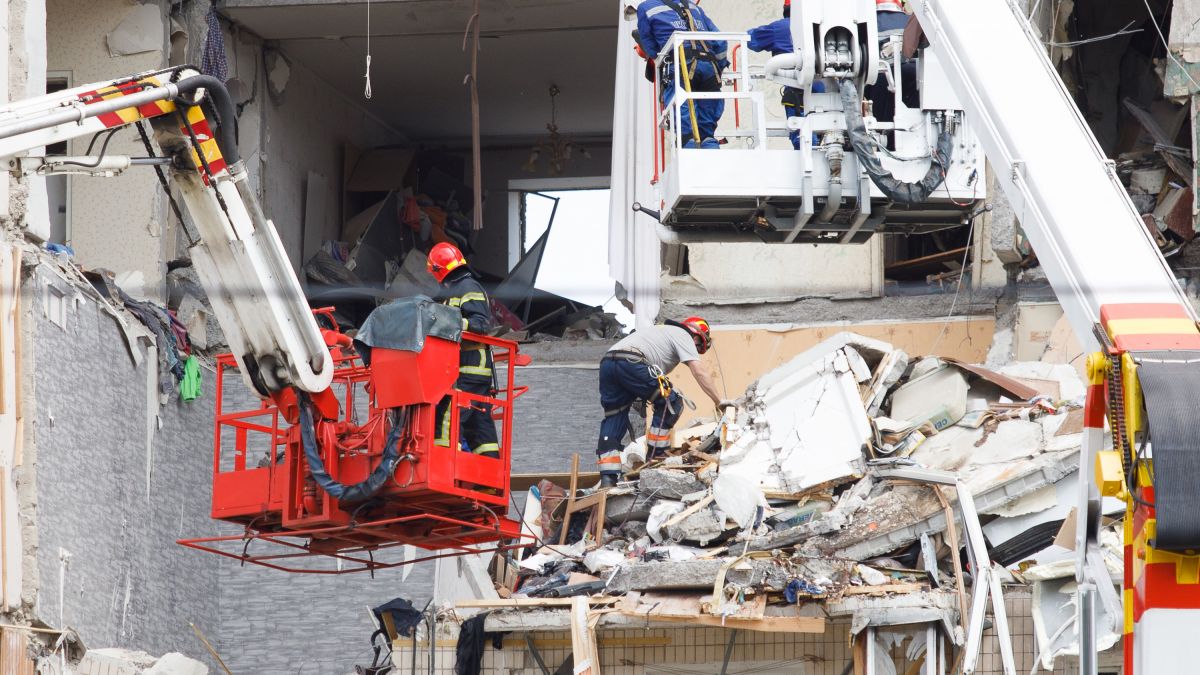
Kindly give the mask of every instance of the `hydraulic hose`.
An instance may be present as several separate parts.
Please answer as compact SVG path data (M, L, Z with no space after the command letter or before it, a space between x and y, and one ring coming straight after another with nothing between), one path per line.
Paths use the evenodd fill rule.
M237 118L234 105L226 87L221 81L214 77L206 75L196 75L182 79L176 84L179 94L174 99L185 104L195 105L194 99L182 98L183 94L193 94L197 89L204 88L216 114L214 133L218 146L227 163L231 165L240 161L240 154L237 146L235 130L235 122Z
M896 203L915 204L924 202L943 181L953 148L953 137L949 131L943 130L939 135L937 145L927 173L920 181L913 183L901 181L884 169L876 154L862 116L858 89L852 80L842 80L840 91L851 145L862 166L876 186Z
M337 500L347 502L362 502L374 496L386 482L395 469L399 459L399 440L406 423L406 416L402 411L392 428L385 442L383 454L380 463L365 480L355 485L347 486L338 482L328 474L317 443L313 420L311 399L307 393L299 391L299 421L302 447L312 476L317 483L324 491Z

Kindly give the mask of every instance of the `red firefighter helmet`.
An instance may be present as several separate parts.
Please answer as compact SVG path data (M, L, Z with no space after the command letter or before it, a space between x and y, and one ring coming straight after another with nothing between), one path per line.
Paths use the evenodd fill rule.
M440 284L450 272L467 264L466 260L461 251L451 243L442 242L437 244L431 249L427 259L427 270Z
M686 319L681 322L684 328L691 334L697 345L697 349L700 354L704 354L711 348L712 342L709 323L704 319L698 316L694 316Z

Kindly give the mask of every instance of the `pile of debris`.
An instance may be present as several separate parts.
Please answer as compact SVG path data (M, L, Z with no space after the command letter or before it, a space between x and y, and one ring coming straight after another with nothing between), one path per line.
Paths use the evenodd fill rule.
M1178 252L1195 237L1192 209L1193 195L1193 166L1190 143L1189 107L1166 100L1155 101L1149 110L1127 97L1122 103L1128 115L1121 138L1135 139L1128 150L1119 155L1116 165L1120 176L1136 209L1165 256L1171 256Z
M624 452L626 482L607 492L572 494L546 481L530 493L524 520L529 532L545 544L499 578L502 597L623 596L616 610L643 618L765 628L811 617L850 616L855 632L868 625L938 621L956 644L968 643L983 630L983 603L973 614L966 589L988 574L1005 583L1068 581L1073 573L1073 519L1085 389L1071 365L1016 362L997 371L935 357L913 359L890 344L843 332L760 378L721 420L702 422L677 433L671 454L644 464L644 439L630 444ZM1035 619L1041 643L1062 642L1042 651L1049 661L1069 648L1072 631L1059 630L1071 612ZM1105 538L1120 571L1120 538L1113 523ZM1070 600L1059 583L1044 594ZM1112 503L1105 512L1120 512L1123 505ZM972 565L961 563L964 548Z

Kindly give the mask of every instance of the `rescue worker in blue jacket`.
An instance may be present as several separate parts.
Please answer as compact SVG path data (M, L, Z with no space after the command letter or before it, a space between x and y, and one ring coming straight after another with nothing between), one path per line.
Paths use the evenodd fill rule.
M464 331L483 335L492 329L495 322L485 290L469 269L464 256L456 246L445 242L436 244L431 250L427 260L427 269L441 285L441 302L461 310ZM492 404L476 401L459 411L461 441L465 441L465 448L475 454L499 459L498 435L491 415ZM482 344L464 341L461 346L459 374L456 387L460 391L492 398L494 389L493 360L490 348ZM438 405L436 411L436 432L435 445L446 447L450 445L450 398L446 397Z
M699 32L718 32L717 28L694 0L643 0L638 7L636 40L643 56L653 63L663 49L668 48L672 36L676 31ZM674 61L678 54L669 55L658 77L662 106L669 106L677 89L695 92L716 92L721 90L721 75L729 63L727 56L727 42L719 40L700 40L684 43L684 63L679 65L683 82L674 82ZM720 99L693 100L680 108L680 127L678 131L687 148L719 149L720 145L715 138L716 127L724 111L724 101Z
M792 53L794 49L791 31L791 0L784 0L783 18L768 24L751 29L749 35L748 49L758 52L769 52L775 56ZM790 87L782 87L782 102L787 118L803 117L805 113L802 89ZM801 149L800 131L794 130L789 132L789 137L795 149ZM821 93L825 91L824 82L814 81L811 88L814 93Z

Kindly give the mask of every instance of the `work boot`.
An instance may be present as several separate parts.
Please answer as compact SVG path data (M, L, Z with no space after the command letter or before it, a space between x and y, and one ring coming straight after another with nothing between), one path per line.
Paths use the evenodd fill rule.
M615 472L602 472L600 476L600 482L599 489L606 489L616 487L620 478L620 474Z

